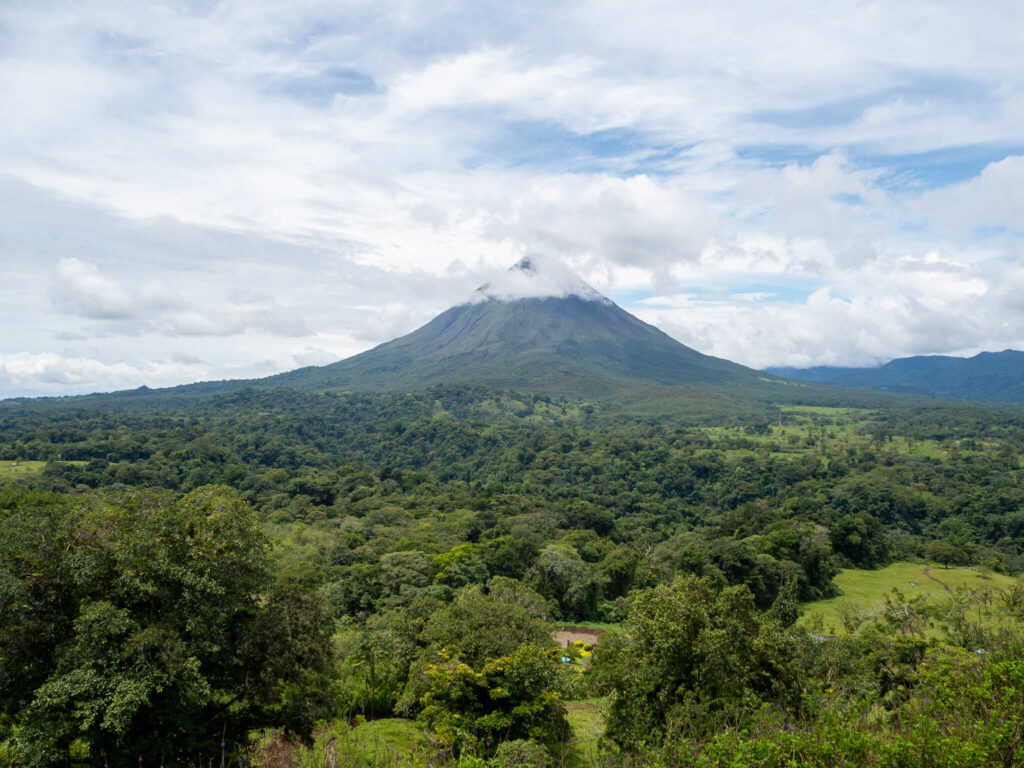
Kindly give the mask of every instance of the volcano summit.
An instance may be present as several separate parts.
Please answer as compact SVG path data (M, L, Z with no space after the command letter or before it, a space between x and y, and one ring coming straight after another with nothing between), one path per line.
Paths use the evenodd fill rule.
M498 279L479 287L467 301L445 311L418 330L347 359L322 367L309 367L271 377L260 383L299 389L334 390L410 391L437 384L475 383L570 396L600 396L641 383L666 386L681 385L722 386L763 383L766 375L729 361L701 354L626 312L563 266L532 258L522 260Z

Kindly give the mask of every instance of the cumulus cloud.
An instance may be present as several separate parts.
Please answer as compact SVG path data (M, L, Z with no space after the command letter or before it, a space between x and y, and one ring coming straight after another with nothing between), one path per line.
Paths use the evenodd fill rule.
M265 305L252 307L250 301L239 304L226 300L217 301L213 307L187 302L179 292L165 283L153 279L130 289L118 281L101 275L97 265L72 257L65 257L58 262L53 287L53 303L58 312L69 313L88 320L103 321L96 328L105 335L136 335L153 331L173 337L233 336L252 330L288 337L310 336L311 332L301 316L274 304L270 297L264 297Z
M897 260L891 265L868 273L865 282L820 286L800 301L780 301L769 293L723 297L689 294L659 296L644 300L638 314L693 347L759 368L777 365L804 367L815 365L876 365L897 357L919 354L972 354L985 349L1021 348L1024 343L1024 323L1016 306L1017 287L1024 285L1024 270L1019 263L990 262L979 270L934 256L930 258Z
M696 259L702 246L724 229L723 213L678 180L665 180L643 175L621 178L602 173L591 175L564 175L536 179L504 208L495 208L484 232L496 239L516 239L534 252L549 253L577 260L594 259L624 266L638 266L655 273L676 262Z
M63 344L106 366L125 364L141 370L178 339L217 377L260 365L267 371L352 353L411 330L485 282L512 281L505 295L526 295L540 285L504 271L526 255L561 259L588 284L700 349L756 364L855 363L901 354L1017 345L1022 319L1020 261L1024 49L1018 44L1024 6L998 2L964 13L959 3L858 5L829 0L810 16L803 8L737 0L694 12L686 4L640 3L627 14L605 0L518 3L516 15L494 2L336 4L327 0L134 6L97 0L0 6L0 263L4 276L0 354L64 354ZM542 289L561 295L572 283L558 277Z
M571 269L558 259L545 255L531 255L521 260L511 268L498 272L474 292L469 301L473 303L494 299L502 301L511 301L527 298L543 298L547 297L562 298L574 296L593 301L609 301L605 297L583 280Z
M936 228L962 236L968 235L976 228L984 227L1005 229L1018 233L1024 233L1024 155L1013 155L989 164L975 177L963 182L925 192L913 202L912 208L920 217L928 217Z
M139 320L159 315L168 310L183 309L185 302L175 291L156 281L148 281L131 291L112 279L100 275L97 265L72 257L66 257L58 262L54 284L54 301L60 311L68 311L84 318L98 320Z
M87 357L66 357L53 353L17 353L13 354L0 354L0 385L8 394L35 394L104 391L132 388L145 384L149 386L168 386L186 379L207 374L209 369L200 363L139 361L134 363L120 362L107 362Z

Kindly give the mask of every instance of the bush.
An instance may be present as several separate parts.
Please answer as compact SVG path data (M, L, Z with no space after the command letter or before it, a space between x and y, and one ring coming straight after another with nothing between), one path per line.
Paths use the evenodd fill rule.
M136 492L87 497L77 502L44 494L0 495L0 726L12 727L18 765L67 765L77 751L112 762L177 760L204 750L210 755L223 740L236 744L252 729L271 724L308 737L329 703L330 621L325 606L311 593L273 582L269 541L261 530L252 509L229 488L199 488L179 500L166 493Z
M548 768L552 763L550 756L544 746L534 741L518 739L511 741L503 742L497 749L493 763L498 768Z
M748 710L765 702L784 707L798 705L806 674L803 663L807 635L790 629L793 585L788 585L771 611L757 612L752 594L745 584L716 591L708 579L686 576L666 585L636 593L624 631L601 641L591 673L611 696L606 735L621 747L660 741L682 721L694 716L706 730L715 730L728 710Z
M438 653L436 662L426 666L427 689L421 700L424 707L419 720L435 732L437 739L446 747L457 752L476 749L482 746L486 749L506 738L525 738L541 741L553 748L569 736L570 730L561 696L560 650L524 643L507 656L487 660L478 672L457 657L451 658L443 651Z

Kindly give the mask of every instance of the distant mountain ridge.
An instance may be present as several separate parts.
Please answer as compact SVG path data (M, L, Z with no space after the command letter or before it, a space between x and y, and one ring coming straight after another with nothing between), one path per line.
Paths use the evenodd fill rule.
M946 356L917 356L895 359L884 365L872 368L848 368L821 366L802 369L772 366L765 371L786 378L828 385L862 387L891 392L926 395L936 397L985 401L1024 402L1024 352L1010 349L999 352L983 352L969 358Z

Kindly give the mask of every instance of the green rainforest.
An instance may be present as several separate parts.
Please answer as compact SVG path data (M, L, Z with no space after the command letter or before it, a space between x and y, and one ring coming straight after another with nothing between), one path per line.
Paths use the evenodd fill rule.
M190 400L145 393L0 403L0 766L390 766L473 768L488 766L889 766L1024 766L1024 410L855 394L808 406L688 393L685 406L591 399L446 383L419 392L366 394L243 387Z

